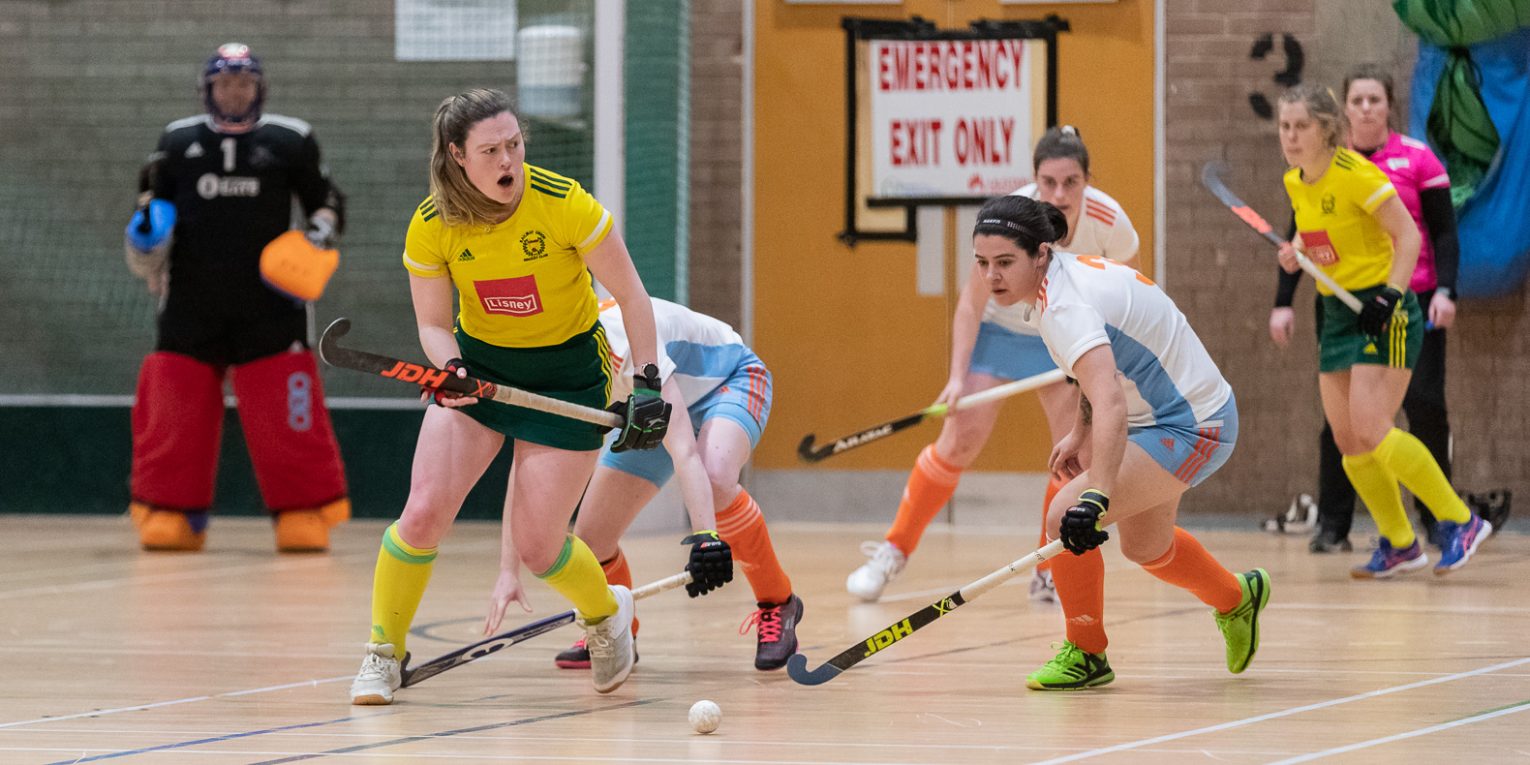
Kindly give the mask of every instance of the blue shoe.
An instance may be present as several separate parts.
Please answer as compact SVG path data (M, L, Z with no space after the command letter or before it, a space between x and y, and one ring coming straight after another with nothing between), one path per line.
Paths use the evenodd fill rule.
M1362 579L1378 579L1387 578L1397 574L1417 570L1427 566L1429 559L1416 538L1410 547L1400 550L1394 548L1386 537L1379 539L1379 545L1367 565L1351 568L1351 578Z
M1465 525L1442 520L1438 525L1442 546L1441 558L1434 570L1437 575L1443 575L1461 567L1474 555L1479 545L1492 533L1493 525L1479 516L1473 515Z

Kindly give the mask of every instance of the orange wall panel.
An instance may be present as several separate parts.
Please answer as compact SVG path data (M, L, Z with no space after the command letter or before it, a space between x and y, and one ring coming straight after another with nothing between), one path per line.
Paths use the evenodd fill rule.
M754 123L754 346L774 371L775 399L770 428L756 455L756 466L772 470L799 467L794 450L802 435L814 431L822 440L905 414L930 403L947 378L951 306L946 298L916 294L915 245L903 242L861 242L851 249L835 239L844 222L846 100L844 15L901 19L919 14L945 28L963 27L977 18L1022 19L1055 13L1071 21L1072 31L1059 36L1059 120L1077 125L1090 149L1096 184L1121 201L1142 238L1143 269L1151 274L1153 167L1153 12L1150 0L1122 0L1111 4L1002 6L992 0L909 0L897 6L802 6L778 0L755 0ZM1049 447L1045 422L1033 394L1009 402L975 470L1043 470ZM823 466L844 469L904 469L939 430L930 426L835 458ZM958 238L958 264L965 269L971 260L963 233Z

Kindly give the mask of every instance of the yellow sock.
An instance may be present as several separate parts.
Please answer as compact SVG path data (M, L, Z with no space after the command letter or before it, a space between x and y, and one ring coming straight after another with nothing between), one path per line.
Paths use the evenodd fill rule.
M575 608L587 622L594 623L617 612L618 605L610 589L599 561L585 543L570 533L566 539L557 561L546 571L535 575L572 602Z
M1416 538L1402 505L1397 479L1383 464L1376 460L1373 452L1362 455L1345 455L1342 459L1343 468L1377 525L1381 536L1385 538L1397 549L1405 549L1411 546Z
M1398 478L1405 487L1428 507L1436 519L1464 524L1470 521L1470 511L1451 485L1433 456L1417 437L1394 427L1380 443L1374 453L1376 459Z
M406 543L399 535L396 523L387 528L384 534L375 570L372 604L372 626L371 643L392 643L397 657L405 655L405 639L430 578L437 553L437 548L416 548Z

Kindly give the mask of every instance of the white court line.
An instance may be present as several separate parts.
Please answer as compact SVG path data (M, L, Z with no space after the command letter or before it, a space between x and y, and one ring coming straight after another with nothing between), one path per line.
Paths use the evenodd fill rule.
M1269 765L1287 765L1315 760L1326 757L1429 734L1473 723L1530 710L1530 702L1523 702L1516 706L1424 728L1303 755L1274 762Z
M1354 612L1359 611L1383 613L1390 612L1429 614L1446 614L1512 616L1530 615L1530 608L1522 607L1478 606L1457 606L1418 604L1311 603L1271 602L1264 610L1299 611L1331 611ZM1119 605L1126 607L1179 608L1184 606L1184 601L1133 601Z
M1081 760L1142 747L1246 726L1266 721L1354 702L1371 699L1390 694L1476 676L1530 663L1530 656L1469 671L1339 698L1205 727L1110 746L1037 762L1032 765L1050 765Z
M65 715L54 716L0 724L0 729L43 723L48 723L74 719L96 717L125 712L145 710L222 698L230 698L254 694L329 683L350 679L350 675L310 680L260 688L205 695L139 705Z
M269 559L223 568L193 568L166 573L88 580L66 584L37 586L12 590L0 590L0 600L35 595L53 595L107 589L114 586L130 584L135 585L171 582L189 579L201 579L246 573L253 570L270 570L274 572L287 572L318 567L328 567L337 561L374 560L377 555L375 551L331 555L306 561L290 562L277 559ZM498 543L482 542L460 545L460 552L476 552L479 548L497 549Z

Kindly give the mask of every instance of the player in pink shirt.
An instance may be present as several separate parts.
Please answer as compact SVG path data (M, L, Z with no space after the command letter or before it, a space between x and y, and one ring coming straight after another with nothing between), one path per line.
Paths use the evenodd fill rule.
M1455 216L1450 196L1450 180L1443 164L1425 143L1392 130L1390 108L1394 91L1391 75L1375 65L1360 65L1346 76L1343 87L1350 148L1367 157L1387 175L1422 234L1422 244L1410 287L1426 310L1427 326L1421 353L1403 404L1410 431L1428 447L1448 479L1451 475L1450 434L1445 398L1445 336L1456 315L1455 288L1459 255ZM1356 495L1341 466L1341 455L1326 422L1321 436L1318 509L1319 527L1308 548L1314 553L1352 550L1348 537ZM1275 344L1286 348L1294 331L1295 318L1291 303L1300 275L1281 272L1276 304L1270 316L1270 334ZM1421 505L1416 506L1431 543L1435 541L1434 517ZM1507 511L1506 501L1499 516L1487 511L1484 516L1498 529Z

